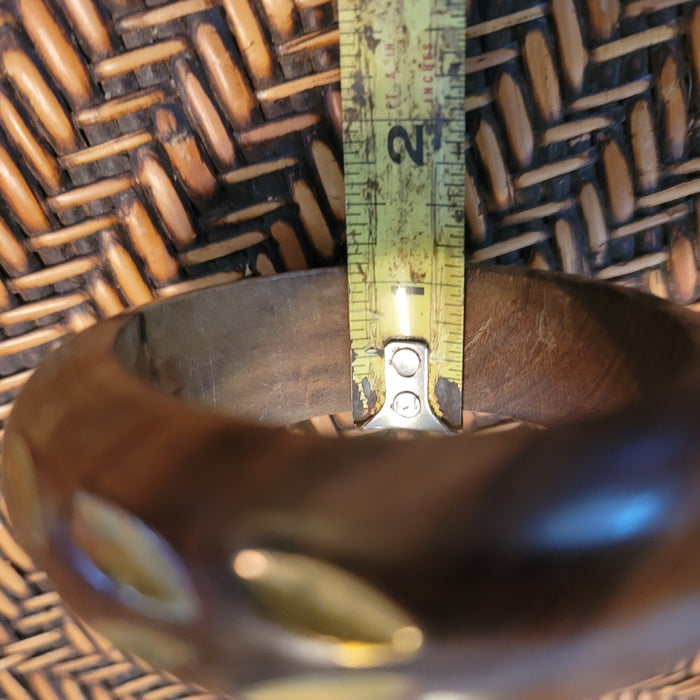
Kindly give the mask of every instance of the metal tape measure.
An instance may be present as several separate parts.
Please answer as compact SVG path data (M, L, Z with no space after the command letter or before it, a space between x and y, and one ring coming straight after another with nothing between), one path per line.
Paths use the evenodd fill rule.
M376 414L369 427L457 428L461 425L464 280L464 70L466 9L464 0L339 0L339 11L348 255L350 328L352 352L353 410L355 421L364 421Z

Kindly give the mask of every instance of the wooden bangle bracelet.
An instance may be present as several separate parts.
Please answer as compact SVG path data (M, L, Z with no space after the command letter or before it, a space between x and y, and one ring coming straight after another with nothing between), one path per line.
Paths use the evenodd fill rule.
M254 280L202 291L110 319L65 342L37 370L17 400L6 431L3 461L4 492L17 535L75 612L118 644L205 686L253 699L381 699L581 698L661 671L698 647L700 640L700 421L700 322L693 313L630 289L551 274L501 268L469 268L467 277L463 407L514 417L551 428L398 440L382 434L340 439L292 432L281 425L350 410L349 344L345 271L333 269Z

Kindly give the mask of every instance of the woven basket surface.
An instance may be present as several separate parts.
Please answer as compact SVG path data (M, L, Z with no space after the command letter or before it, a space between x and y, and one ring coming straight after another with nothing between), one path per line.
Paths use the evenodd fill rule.
M0 0L0 422L7 418L18 390L44 355L64 337L131 306L229 280L343 262L344 217L336 8L327 0ZM696 301L700 179L700 6L681 0L554 0L543 4L526 0L468 1L467 140L466 226L469 252L474 260L558 269L637 286L688 305ZM14 541L3 510L0 527L0 697L20 700L140 698L151 700L213 697L116 650L69 614L47 580ZM700 698L700 660L688 659L669 674L607 698Z

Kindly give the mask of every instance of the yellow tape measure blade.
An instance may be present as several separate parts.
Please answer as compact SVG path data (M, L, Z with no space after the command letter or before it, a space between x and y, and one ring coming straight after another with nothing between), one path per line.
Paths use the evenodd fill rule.
M420 339L429 347L429 403L434 412L453 427L461 424L464 269L464 107L465 3L448 0L339 0L348 255L348 270L355 419L363 420L380 410L386 398L383 350L391 339Z

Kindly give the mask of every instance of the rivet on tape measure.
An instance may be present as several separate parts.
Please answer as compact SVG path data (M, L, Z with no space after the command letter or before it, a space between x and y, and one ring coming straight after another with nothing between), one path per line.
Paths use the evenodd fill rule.
M348 256L349 302L354 419L371 428L458 429L462 418L462 363L464 288L464 190L465 158L464 77L466 6L464 0L339 0L339 11Z

